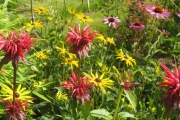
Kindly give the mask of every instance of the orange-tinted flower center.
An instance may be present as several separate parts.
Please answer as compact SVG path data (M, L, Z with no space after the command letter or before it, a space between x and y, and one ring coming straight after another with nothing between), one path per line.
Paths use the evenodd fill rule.
M158 13L162 13L163 12L163 8L160 6L156 6L156 9L155 7L154 12Z
M96 78L95 81L97 82L101 82L101 79L100 78Z
M108 19L109 22L114 22L115 19L111 17L111 18Z
M15 93L15 97L18 98L20 95L17 93Z
M141 26L141 22L137 21L133 24L136 26Z

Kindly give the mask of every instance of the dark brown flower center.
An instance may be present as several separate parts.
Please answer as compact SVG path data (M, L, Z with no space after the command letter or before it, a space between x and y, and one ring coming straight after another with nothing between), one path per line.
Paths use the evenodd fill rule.
M20 95L17 93L15 93L15 97L18 98Z
M71 61L73 60L68 60L69 63L73 62Z
M39 10L42 11L44 10L40 8Z
M86 15L85 17L84 15L83 19L87 19Z
M115 20L115 19L111 17L111 18L108 19L109 22L114 22Z
M155 7L154 12L158 13L162 13L163 12L163 8L160 6L156 6L156 9Z
M95 81L97 82L101 82L101 79L100 78L96 78Z
M137 21L133 24L136 26L141 26L141 22Z
M128 56L123 57L126 59L128 59Z

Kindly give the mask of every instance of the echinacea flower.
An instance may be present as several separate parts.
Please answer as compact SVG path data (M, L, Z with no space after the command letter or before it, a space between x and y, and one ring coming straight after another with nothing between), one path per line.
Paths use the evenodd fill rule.
M163 68L167 75L162 77L166 80L162 82L158 85L159 87L162 86L166 89L163 90L165 90L164 97L162 100L162 101L165 105L166 109L166 115L170 114L171 111L168 110L172 110L173 106L175 108L177 107L179 110L179 115L180 113L180 65L177 69L177 65L175 63L174 68L174 72L169 69L169 68L164 65L165 64L160 63L160 66Z
M18 34L18 33L14 31L15 32L10 32L8 36L9 37L6 37L2 34L0 34L0 50L2 50L6 53L4 58L2 59L1 64L2 64L1 66L2 68L2 65L6 64L12 60L15 65L17 64L18 60L22 60L23 61L25 60L24 55L28 52L30 48L32 43L36 43L35 42L32 38L28 33L22 32Z
M76 54L79 59L81 59L81 55L84 54L85 57L88 57L88 53L89 49L88 44L92 42L93 40L93 38L96 34L96 32L91 32L89 27L87 26L85 26L82 30L81 32L80 27L80 23L78 26L73 29L73 28L69 26L70 32L68 32L68 36L65 38L69 41L66 42L71 45L70 46L72 47L72 53Z
M100 88L101 91L105 94L106 94L106 92L105 88L109 88L112 89L113 84L114 86L114 81L112 81L109 77L105 78L104 79L105 73L103 73L99 76L97 73L95 74L92 73L92 68L91 70L91 74L90 75L86 73L84 73L86 77L90 79L90 82L94 84L96 87Z
M76 13L75 16L83 22L93 22L93 21L89 16L85 16L81 11L80 13Z
M121 48L120 50L116 50L116 57L117 55L116 59L120 59L121 61L125 61L127 66L131 66L136 65L136 60L129 56L124 54Z
M30 90L26 90L26 88L22 88L20 83L15 93L15 99L18 100L25 101L30 103L34 103L32 101L32 97L27 94L29 94L32 92ZM2 91L0 96L4 97L3 98L3 100L12 100L13 98L13 90L9 87L6 85L4 84L0 87L2 87L2 90L0 91ZM12 84L11 86L13 86Z
M180 13L176 13L177 16L180 17Z
M162 18L164 19L168 18L171 14L171 13L167 11L160 6L151 6L153 7L147 6L146 8L147 12L148 12L153 15L157 18L163 17Z
M23 110L24 108L26 110L28 106L29 105L19 100L15 100L15 104L14 105L12 100L2 100L2 102L3 102L5 106L5 110L4 110L6 115L8 116L9 120L25 120L26 119L26 115Z
M85 77L82 78L81 76L79 79L77 78L75 73L74 72L74 71L71 72L72 76L68 78L71 80L69 81L67 81L63 84L61 86L67 89L70 88L72 90L70 95L73 97L74 97L78 100L82 102L83 105L85 101L86 100L90 100L91 97L90 96L89 92L88 87L92 87L93 85L90 83L89 82L87 78Z
M130 28L141 30L145 29L144 28L144 26L140 21L136 21L130 24Z
M37 7L39 8L34 8L35 12L39 13L37 14L39 15L44 14L48 14L49 11L48 8L41 6Z
M116 28L118 23L120 23L120 19L119 21L118 17L104 17L103 20L104 24L108 24L109 27L113 27L112 26L115 28Z

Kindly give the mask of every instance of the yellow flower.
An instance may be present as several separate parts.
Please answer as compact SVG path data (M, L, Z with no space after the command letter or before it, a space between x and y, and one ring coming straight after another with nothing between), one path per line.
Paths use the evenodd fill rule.
M90 79L90 82L94 84L95 86L100 88L101 91L105 94L106 94L106 92L105 88L109 88L112 89L113 84L114 86L114 81L113 81L109 78L104 78L105 73L103 73L103 74L99 76L97 73L95 74L92 73L92 68L91 70L91 75L89 75L86 73L84 73L86 77Z
M33 54L39 59L43 60L48 58L48 56L42 52L38 52Z
M76 13L75 16L83 22L93 22L93 21L89 16L85 16L81 11L80 13Z
M55 99L60 102L60 101L65 102L69 99L68 98L67 95L63 93L59 90L58 91L55 96Z
M76 11L74 7L74 9L71 9L71 7L68 7L68 12L71 14L75 15Z
M70 65L70 66L73 71L73 69L74 64L77 68L78 66L78 61L74 59L77 59L76 55L71 53L68 53L68 57L66 57L64 58L64 62L61 64Z
M40 6L41 7L35 8L34 7L35 12L39 13L37 14L39 15L43 13L44 14L48 14L49 11L48 8Z
M34 103L32 101L32 97L27 94L31 93L31 91L30 90L26 90L26 88L21 88L21 84L20 83L15 93L15 99L16 99L29 102L30 103ZM6 85L4 83L2 86L2 91L3 95L0 95L0 96L5 97L4 100L12 100L13 98L13 90ZM13 86L12 83L11 86Z
M64 54L68 52L67 51L64 47L64 42L61 48L57 46L54 47L58 50L60 50L59 54L57 55L61 56L66 55Z
M39 20L33 23L32 20L30 23L26 23L27 28L26 29L27 31L31 31L33 27L34 29L34 27L37 28L41 28L42 26L42 22L40 22Z
M115 45L113 46L116 46L113 38L107 37L109 38L104 37L104 36L100 34L96 37L99 39L103 41L106 46L108 43Z
M134 58L133 60L133 58L129 56L124 54L121 48L119 51L116 51L116 57L117 55L116 59L120 59L121 61L125 61L127 66L131 66L136 65L136 62Z

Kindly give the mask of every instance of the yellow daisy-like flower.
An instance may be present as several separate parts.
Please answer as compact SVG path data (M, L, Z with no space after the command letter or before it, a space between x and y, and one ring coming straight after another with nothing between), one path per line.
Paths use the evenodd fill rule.
M67 51L64 47L64 43L63 43L62 47L55 46L56 49L61 51L59 53L58 55L61 56L65 55L67 52Z
M40 6L41 7L35 8L34 7L35 12L39 13L37 14L39 15L44 14L48 14L49 11L48 8Z
M127 66L131 66L136 65L136 62L134 58L133 60L133 58L129 56L124 54L121 48L119 51L117 49L116 53L116 57L117 55L116 59L120 59L121 61L125 61Z
M85 16L81 11L80 13L76 13L75 16L83 22L94 22L89 16Z
M26 90L26 88L22 88L20 83L19 86L17 88L15 95L15 99L16 99L29 102L30 103L34 103L32 101L32 97L27 94L30 94L32 92L30 90ZM4 95L0 95L0 96L4 97L4 100L12 100L13 98L13 90L9 87L6 85L4 84L0 87L2 87L2 90L1 90L3 94ZM13 86L12 83L11 86Z
M107 37L109 38L104 37L104 36L100 34L96 37L99 39L103 41L106 46L108 43L115 45L113 46L116 46L113 38Z
M66 57L64 58L64 62L61 64L70 65L70 66L73 71L73 66L79 67L78 66L78 61L76 60L77 58L75 54L69 53L68 52L68 57Z
M90 79L90 82L94 84L95 86L100 88L101 91L105 94L106 94L106 92L105 88L109 88L112 89L113 84L114 86L114 81L113 81L109 78L104 78L105 73L103 73L103 74L99 76L97 73L95 74L92 73L92 69L91 71L91 75L90 75L86 73L84 73L86 77Z
M31 31L33 27L34 28L41 28L42 26L42 22L40 22L39 20L33 23L32 20L30 23L26 23L27 28L26 29L27 31Z
M48 56L42 52L38 52L33 54L39 59L43 60L48 58Z
M59 90L58 91L55 96L55 99L60 102L60 101L65 102L69 99L68 98L67 95L62 92Z
M75 8L73 9L70 7L68 7L68 12L71 14L75 15L76 11Z

